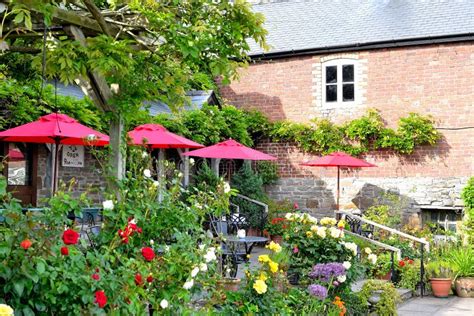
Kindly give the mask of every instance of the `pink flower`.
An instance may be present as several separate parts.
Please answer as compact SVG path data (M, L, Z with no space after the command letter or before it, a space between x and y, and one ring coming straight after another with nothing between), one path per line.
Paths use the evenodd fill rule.
M299 250L297 246L296 245L293 249L293 253L295 253L295 254L299 252Z

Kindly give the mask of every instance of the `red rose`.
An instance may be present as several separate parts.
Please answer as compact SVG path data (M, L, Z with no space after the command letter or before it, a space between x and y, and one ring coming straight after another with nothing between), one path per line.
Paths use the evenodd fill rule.
M153 276L151 274L147 277L146 281L149 283L152 283L153 281Z
M135 276L135 283L136 285L140 285L144 282L143 281L142 277L140 273L137 273Z
M99 279L100 281L100 275L96 273L95 273L91 275L93 276L92 277L93 279L98 281Z
M97 303L98 304L100 308L102 308L106 305L107 301L107 298L104 292L105 291L100 290L95 292L95 303Z
M143 256L146 261L152 261L154 259L155 255L155 254L152 248L148 247L143 247L141 251Z
M68 230L65 230L62 237L63 241L66 245L72 245L77 244L79 238L79 234L75 231L71 229L66 229Z
M96 268L95 272L96 271L98 273L100 271L99 268Z
M60 249L62 255L67 256L69 255L69 252L68 247L64 246Z
M23 240L20 244L21 247L26 250L31 247L32 243L29 239L24 239L26 240Z
M404 267L405 265L405 261L401 260L400 262L399 260L399 265L400 267Z

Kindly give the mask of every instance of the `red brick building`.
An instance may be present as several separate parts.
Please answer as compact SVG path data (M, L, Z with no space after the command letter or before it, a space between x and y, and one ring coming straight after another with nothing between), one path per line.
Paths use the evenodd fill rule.
M246 69L242 69L240 79L220 89L222 96L239 107L259 109L273 120L285 119L304 123L314 118L328 118L337 123L363 115L369 108L376 108L389 126L396 126L398 119L410 112L432 115L443 138L436 146L419 148L412 155L398 155L392 152L374 152L364 157L379 167L343 173L341 205L355 204L363 209L388 191L404 198L403 208L417 214L424 213L424 218L446 222L456 220L456 212L461 208L460 191L468 179L474 172L474 1L420 1L398 0L376 1L262 1L254 6L254 10L265 15L270 51L266 52L252 44L252 64ZM277 184L268 188L268 193L276 199L289 199L314 212L326 213L334 207L335 171L330 169L301 167L299 163L313 156L304 154L291 144L264 142L258 145L262 150L278 156L279 171L281 178Z

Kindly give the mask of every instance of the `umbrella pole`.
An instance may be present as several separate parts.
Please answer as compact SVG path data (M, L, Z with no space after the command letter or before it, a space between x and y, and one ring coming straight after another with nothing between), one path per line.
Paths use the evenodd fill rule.
M163 148L161 148L159 149L158 160L158 180L160 184L159 188L158 201L158 202L162 202L163 200L163 194L162 189L164 178L164 168L165 152Z
M338 212L339 210L339 205L340 189L340 168L341 167L337 166L337 193L336 208Z
M58 163L59 157L59 147L60 143L59 139L55 139L55 151L54 155L53 174L53 182L52 195L53 197L57 190L58 181L59 161Z

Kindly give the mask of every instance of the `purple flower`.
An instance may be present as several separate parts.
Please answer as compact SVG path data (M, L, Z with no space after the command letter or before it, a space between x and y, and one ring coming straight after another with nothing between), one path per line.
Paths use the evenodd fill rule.
M312 284L308 286L308 290L310 294L311 295L323 300L327 297L328 293L328 292L327 288L321 285L316 284Z
M315 265L312 270L309 274L309 277L313 279L318 279L323 282L329 282L330 280L339 276L345 275L346 270L343 265L343 264L335 262L332 263L320 264Z

